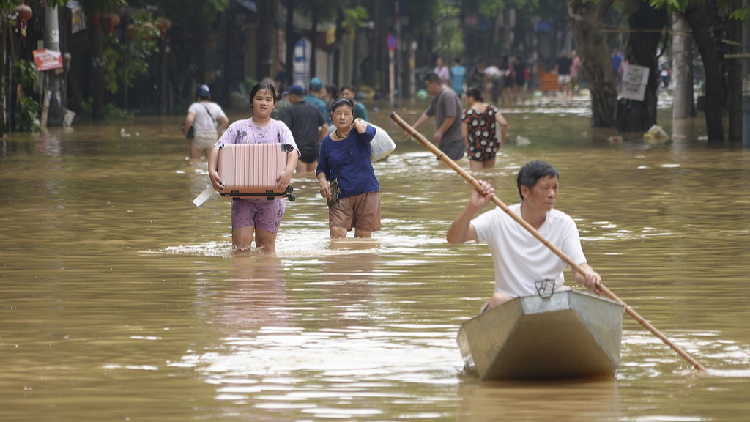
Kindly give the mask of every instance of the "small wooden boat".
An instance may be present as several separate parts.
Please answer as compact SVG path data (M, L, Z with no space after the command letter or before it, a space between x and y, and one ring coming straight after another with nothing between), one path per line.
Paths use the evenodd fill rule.
M605 376L613 376L619 365L623 318L623 306L616 302L586 293L570 290L555 292L549 297L531 296L518 298L462 323L457 339L466 365L475 368L481 380L540 380Z

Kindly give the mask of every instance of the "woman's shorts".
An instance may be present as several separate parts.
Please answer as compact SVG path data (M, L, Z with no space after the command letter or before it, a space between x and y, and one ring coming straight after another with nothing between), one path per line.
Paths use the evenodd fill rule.
M352 228L372 232L377 231L381 229L381 211L380 192L376 191L339 199L334 205L329 208L329 223L330 227L341 227L346 228L349 232Z
M201 150L209 150L213 148L218 140L218 134L197 134L191 142L194 148Z
M286 208L286 199L276 199L272 200L262 199L260 200L233 200L231 210L232 230L236 230L248 226L254 226L258 229L262 229L273 233L277 233Z

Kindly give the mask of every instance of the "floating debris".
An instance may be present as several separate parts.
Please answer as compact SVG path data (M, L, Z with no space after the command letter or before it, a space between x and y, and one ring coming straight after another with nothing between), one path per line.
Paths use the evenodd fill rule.
M660 143L668 141L670 139L666 132L661 127L657 125L653 125L643 136L643 140L647 143Z

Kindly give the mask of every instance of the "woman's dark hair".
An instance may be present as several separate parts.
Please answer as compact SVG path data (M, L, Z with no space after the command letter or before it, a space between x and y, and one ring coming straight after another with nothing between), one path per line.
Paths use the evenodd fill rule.
M328 94L330 98L334 100L338 99L338 91L335 85L326 85L324 88Z
M333 102L331 110L333 112L338 108L342 106L348 106L353 110L354 106L353 102L349 99L345 98L340 98Z
M481 97L481 92L478 88L474 87L470 87L466 92L467 97L472 97L475 101L482 102L483 100L482 95Z
M251 104L252 108L252 100L260 90L268 90L271 94L275 104L276 94L273 84L268 83L264 82L260 82L253 87L250 94Z
M526 186L532 190L540 178L547 177L553 177L560 178L560 173L555 167L541 160L534 160L525 164L519 171L517 178L517 184L522 201L524 196L521 193L521 187Z

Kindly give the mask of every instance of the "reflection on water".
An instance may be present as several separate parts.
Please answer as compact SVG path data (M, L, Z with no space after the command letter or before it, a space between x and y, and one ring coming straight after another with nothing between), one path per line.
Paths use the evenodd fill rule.
M499 382L479 384L464 382L458 390L460 402L458 421L469 421L552 420L561 422L572 421L619 421L622 417L616 382L611 380L600 381L576 381L523 383L513 382Z
M710 370L700 377L680 357L626 316L620 368L614 381L545 384L481 383L465 370L454 338L461 323L473 316L492 291L493 270L486 245L449 246L444 239L449 224L464 205L472 187L391 123L384 108L370 113L374 122L389 131L399 145L394 155L373 165L382 187L383 229L371 239L328 239L327 209L311 174L294 177L296 202L289 202L274 257L231 251L229 201L216 195L198 208L190 202L208 185L205 164L189 165L187 146L177 131L181 117L143 118L128 126L82 126L38 136L15 134L0 141L0 298L1 420L146 420L158 422L194 420L420 420L743 421L750 410L745 394L750 386L750 337L745 322L750 316L747 279L750 208L745 180L750 179L750 155L744 150L707 148L698 138L704 133L700 121L660 122L673 139L665 144L649 145L634 135L610 144L611 130L590 129L585 98L569 107L542 97L531 105L503 111L511 127L495 169L470 174L491 181L506 204L519 200L514 176L521 165L535 157L551 162L562 171L559 207L576 219L589 261L603 275L605 285ZM415 121L426 105L418 102L397 111L407 121ZM519 135L529 143L514 143Z

